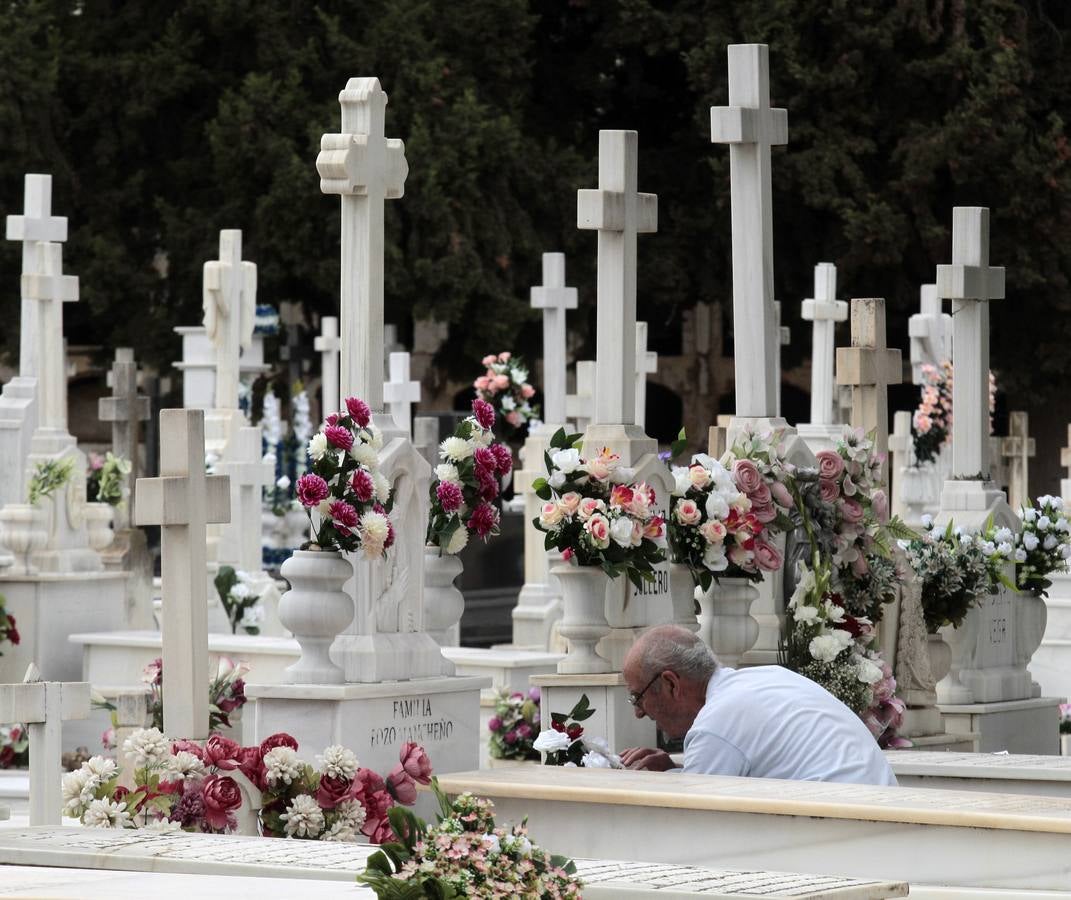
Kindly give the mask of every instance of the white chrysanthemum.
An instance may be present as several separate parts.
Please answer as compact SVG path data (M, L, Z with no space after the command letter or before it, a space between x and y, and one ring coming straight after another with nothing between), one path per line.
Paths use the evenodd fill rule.
M382 431L373 424L369 424L366 430L369 432L369 443L377 451L382 449L384 441Z
M359 765L356 755L349 749L340 745L332 745L324 749L323 754L319 757L321 765L321 772L326 776L350 781L356 773Z
M450 463L441 463L435 467L435 478L441 482L445 482L460 483L460 476L457 467Z
M97 777L101 783L109 780L115 776L118 772L118 766L115 760L104 756L97 755L92 757L82 765L89 774Z
M285 823L284 830L288 837L306 837L313 838L317 836L324 830L325 820L323 812L313 797L307 794L298 794L279 818Z
M390 498L391 488L390 480L377 470L372 472L373 483L376 499L381 503L386 504Z
M379 464L378 451L369 444L359 442L355 442L349 452L351 458L371 471L376 470Z
M154 728L136 730L123 744L123 753L132 758L135 768L155 767L166 761L170 753L170 743L159 729Z
M494 438L492 431L484 429L475 422L471 432L471 440L474 447L479 446L487 447L493 442Z
M474 449L473 444L468 440L455 436L450 436L443 441L440 446L440 456L445 460L459 462L472 456Z
M82 794L89 779L94 777L83 767L78 770L70 772L63 776L61 789L63 802L63 814L73 818L79 818L85 810L85 803L82 798Z
M296 778L300 776L302 765L296 751L289 747L281 746L270 749L263 759L266 771L266 780L270 786L282 782L289 785Z
M357 799L349 799L341 801L334 809L339 817L339 821L343 821L352 829L356 832L360 831L364 824L366 819L366 811L362 804Z
M328 444L326 436L321 431L311 438L308 445L308 453L314 461L319 461L325 454L328 448Z
M467 544L469 540L469 536L468 529L462 526L454 531L449 540L444 550L447 554L455 554L460 552Z
M171 776L180 780L189 777L199 777L205 773L205 767L203 761L195 755L187 751L180 751L171 757L169 761L169 768Z
M360 526L362 541L369 541L380 546L387 540L389 525L387 517L383 514L372 511L361 517Z
M102 828L123 828L130 824L131 818L127 811L125 802L116 802L109 799L92 800L85 813L83 821L86 826Z
M325 831L320 835L319 840L326 842L353 842L357 841L358 836L356 831L345 822L341 820L337 820Z

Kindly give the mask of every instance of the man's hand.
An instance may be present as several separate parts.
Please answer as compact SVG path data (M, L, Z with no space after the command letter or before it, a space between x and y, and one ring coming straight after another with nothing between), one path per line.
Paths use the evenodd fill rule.
M621 759L624 766L629 769L655 771L665 771L677 767L669 754L661 750L649 748L628 748L621 753Z

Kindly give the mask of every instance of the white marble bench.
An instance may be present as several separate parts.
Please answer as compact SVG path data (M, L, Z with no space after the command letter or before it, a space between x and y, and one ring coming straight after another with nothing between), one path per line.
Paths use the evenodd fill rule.
M316 885L325 882L345 882L350 896L356 896L352 882L376 847L365 845L133 830L65 829L37 828L0 832L0 882L7 897L10 867L39 866L66 869L148 873L179 878L192 876L241 879L227 896L269 896L263 893L244 893L239 885L273 878L310 879ZM782 872L709 870L701 867L577 859L578 872L585 882L584 897L598 900L664 899L702 897L708 900L756 897L774 898L860 900L908 896L908 886L904 883L837 877L787 874ZM144 892L138 896L179 896L177 890L169 888L170 893ZM271 895L288 896L291 892L276 885ZM303 882L301 894L312 895Z
M990 753L959 753L886 751L886 755L901 786L1048 796L1071 799L1071 757Z
M492 799L504 820L528 816L533 833L541 835L550 850L594 858L621 855L621 847L633 847L648 860L679 864L786 869L852 877L910 880L912 884L999 889L1014 897L1027 890L1071 891L1071 803L1058 798L907 788L896 788L676 774L528 766L514 769L452 774L439 778L443 788L452 794L467 790Z

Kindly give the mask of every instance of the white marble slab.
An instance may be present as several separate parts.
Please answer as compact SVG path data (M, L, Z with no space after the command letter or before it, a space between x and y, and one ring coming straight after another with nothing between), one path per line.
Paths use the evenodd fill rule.
M1015 754L1059 754L1058 726L1060 698L1035 697L1019 700L964 704L952 704L938 703L945 730L952 734L977 734L977 749L984 754L1005 751Z
M987 753L913 752L886 751L886 755L901 786L1049 796L1071 799L1071 757L1039 755Z

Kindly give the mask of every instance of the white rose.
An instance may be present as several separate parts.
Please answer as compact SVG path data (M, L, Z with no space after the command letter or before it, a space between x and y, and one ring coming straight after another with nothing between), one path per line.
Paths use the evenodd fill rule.
M598 752L590 752L583 755L581 763L584 767L593 768L604 768L608 769L612 768L610 760Z
M1055 535L1049 534L1044 539L1042 546L1047 551L1053 550L1059 542Z
M1013 538L1013 534L1011 530L1005 526L996 530L994 534L994 540L998 543L1012 542Z
M1067 560L1071 555L1071 545L1065 544L1061 544L1058 549L1058 552L1061 558Z
M1024 508L1021 513L1021 518L1026 522L1033 523L1037 518L1037 513L1035 509L1031 508Z
M1024 563L1027 558L1027 553L1024 549L1020 548L1014 551L1013 558L1016 563Z
M308 445L308 453L315 461L319 461L325 454L328 448L327 437L321 432L313 436Z
M551 455L551 460L554 467L562 473L567 475L577 470L580 466L580 451L574 448L567 448L554 451Z
M1037 522L1037 526L1039 530L1045 530L1049 529L1051 525L1051 521L1047 515L1043 515L1038 518Z
M508 412L513 411L516 407L516 403L512 397L508 395L506 395L501 398L501 407L503 411Z
M559 471L555 471L548 479L548 485L554 489L559 489L565 484L566 478L565 474Z
M628 484L634 481L636 476L635 469L631 467L618 466L611 470L609 478L611 483L624 484Z
M567 734L551 729L541 731L533 743L533 747L536 751L549 753L566 750L570 746L572 742Z
M276 481L276 487L282 490L288 490L291 485L291 481L289 477L285 475L279 477Z
M1032 532L1024 532L1022 535L1022 546L1029 552L1033 552L1037 547L1039 543L1037 535Z
M672 496L684 496L691 486L691 482L688 468L684 467L676 466L672 468L672 475L674 479L674 487L672 491Z
M729 503L723 495L715 491L708 494L705 504L705 511L708 519L724 520L729 514Z
M611 523L610 530L610 534L611 538L615 543L624 548L631 546L631 540L633 528L631 519L625 516L616 519Z

